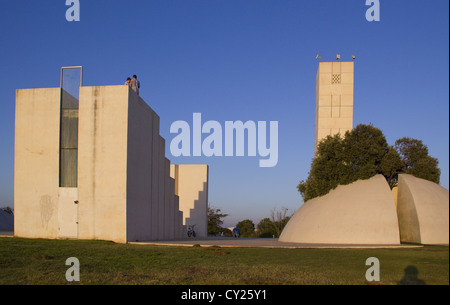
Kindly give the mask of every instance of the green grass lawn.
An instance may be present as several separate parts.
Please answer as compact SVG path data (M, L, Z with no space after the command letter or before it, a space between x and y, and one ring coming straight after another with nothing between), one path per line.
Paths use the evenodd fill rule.
M15 238L0 238L0 285L12 284L107 284L206 285L250 284L255 285L266 284L281 285L316 284L326 285L333 284L381 284L396 285L404 278L407 267L418 272L414 280L420 280L428 284L449 284L449 246L428 246L417 248L389 249L290 249L246 248L194 247L178 247L122 244L100 241L27 239ZM380 262L380 282L367 282L365 276L367 268L365 262L368 257L377 257ZM66 271L69 267L64 264L68 257L77 257L80 263L80 282L67 282L65 276Z

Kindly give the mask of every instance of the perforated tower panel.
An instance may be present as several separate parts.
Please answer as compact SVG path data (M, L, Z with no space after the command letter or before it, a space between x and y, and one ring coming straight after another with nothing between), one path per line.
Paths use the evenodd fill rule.
M353 128L353 99L354 77L354 62L321 62L318 68L316 78L316 106L315 129L315 152L320 141L329 135L333 135L339 133L343 136L345 133Z

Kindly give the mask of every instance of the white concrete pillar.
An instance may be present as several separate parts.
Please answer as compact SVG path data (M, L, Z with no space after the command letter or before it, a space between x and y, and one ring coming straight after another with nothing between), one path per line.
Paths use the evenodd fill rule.
M166 157L164 160L164 230L163 239L165 240L169 240L170 238L170 190L171 192L170 185L170 162ZM172 192L173 194L173 189Z
M159 205L159 146L160 138L159 131L160 117L155 113L153 113L153 127L152 134L153 138L152 143L153 143L152 156L152 211L151 219L152 229L152 240L156 240L159 236L158 231L158 221L159 211L158 213Z
M165 183L164 185L165 155L165 140L160 135L159 140L159 149L158 168L159 172L158 173L158 179L159 183L158 188L158 239L163 241L164 237L164 202Z

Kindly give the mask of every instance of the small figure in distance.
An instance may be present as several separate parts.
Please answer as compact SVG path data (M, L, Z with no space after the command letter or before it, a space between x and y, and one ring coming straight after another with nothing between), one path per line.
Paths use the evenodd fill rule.
M135 75L133 75L133 79L131 81L131 88L139 95L140 82L137 80L137 76Z
M132 78L128 77L125 83L125 85L129 85L127 86L131 87L131 79Z
M240 236L240 231L238 227L235 227L233 230L233 235L235 238L239 238Z

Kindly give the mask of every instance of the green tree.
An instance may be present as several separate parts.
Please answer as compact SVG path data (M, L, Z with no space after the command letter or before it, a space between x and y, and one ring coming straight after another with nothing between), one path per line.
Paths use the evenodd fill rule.
M391 189L397 185L398 179L398 174L402 172L403 168L403 164L401 160L400 156L394 147L390 146L388 152L384 157L381 162L380 167L382 173L386 179Z
M394 147L399 154L403 165L403 171L408 174L437 183L439 184L441 171L438 167L438 160L430 156L426 145L420 140L407 137L403 137L396 141Z
M271 221L275 231L275 236L278 237L280 236L284 228L290 219L290 216L287 216L287 214L288 208L282 206L281 210L272 209L271 214Z
M216 235L224 231L225 230L221 227L223 223L222 217L223 218L224 218L229 215L227 214L223 214L220 209L216 209L208 207L208 235Z
M270 218L265 218L261 219L257 226L257 230L259 238L260 237L272 237L276 235L277 233L274 227L273 223Z
M318 144L316 155L312 162L310 171L308 177L305 182L303 179L297 187L304 201L320 196L324 195L339 184L340 178L345 171L345 165L343 161L343 146L342 139L338 134L336 135L327 137Z
M240 221L236 226L240 231L240 236L243 237L254 237L256 236L255 231L255 226L252 220L246 219L247 220Z
M398 180L398 174L402 172L435 182L439 184L440 170L438 166L438 160L429 156L427 147L419 140L408 138L402 138L396 141L394 147L389 146L381 130L369 125L360 124L350 131L346 132L343 138L338 135L328 136L319 143L315 157L312 162L310 171L307 179L300 182L297 188L305 201L324 195L339 185L345 185L361 179L367 179L377 174L383 174L391 188L395 186Z
M382 160L388 152L389 150L388 144L381 130L369 125L359 124L353 130L346 132L343 142L343 159L345 167L343 175L340 179L340 184L348 184L359 179L367 179L381 172L381 166Z
M419 178L425 179L439 184L441 171L438 167L438 160L430 156L427 156L415 162L414 166L406 171L405 172Z
M405 170L412 168L416 162L428 156L428 149L421 140L419 140L407 137L399 138L395 143L395 149L397 150L401 157Z
M377 174L382 174L390 184L395 183L399 169L399 157L393 148L389 146L381 130L369 125L360 124L350 131L346 132L344 138L339 135L329 136L322 140L318 145L315 158L313 159L309 175L306 181L301 181L297 188L305 201L324 195L339 185L345 185L356 181L360 179L367 179L372 177Z

